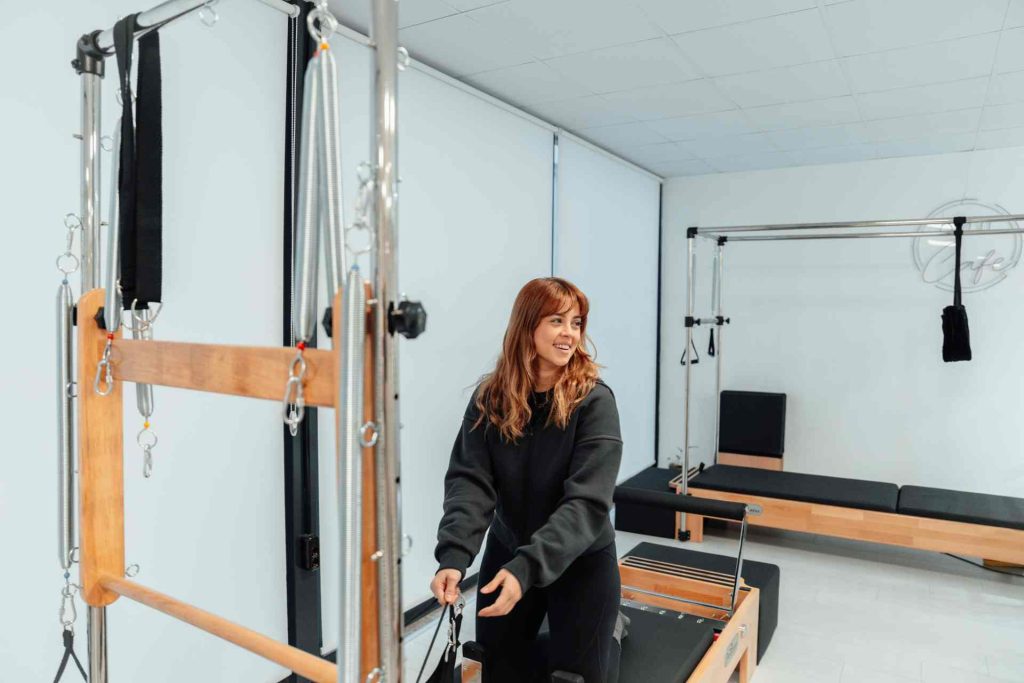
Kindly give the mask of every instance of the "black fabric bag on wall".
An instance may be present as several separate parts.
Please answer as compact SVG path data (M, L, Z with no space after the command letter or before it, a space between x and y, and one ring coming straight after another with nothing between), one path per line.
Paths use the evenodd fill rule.
M961 253L964 219L957 216L954 220L955 230L955 251L954 300L952 305L944 308L942 314L943 343L942 354L944 362L968 361L972 360L968 320L966 309L961 303Z

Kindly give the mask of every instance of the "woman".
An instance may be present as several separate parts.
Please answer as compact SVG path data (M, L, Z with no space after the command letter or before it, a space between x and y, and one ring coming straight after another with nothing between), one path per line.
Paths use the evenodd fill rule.
M476 639L487 649L490 681L548 680L529 662L534 651L533 641L546 614L550 628L550 653L545 668L581 674L587 683L606 683L617 679L617 656L611 655L620 588L613 529L608 517L623 447L613 392L598 377L598 368L584 347L589 301L574 284L559 278L538 278L526 284L516 298L495 370L481 380L470 402L454 445L445 482L444 514L439 526L435 555L440 565L430 590L443 605L456 601L459 585L490 527L480 571Z

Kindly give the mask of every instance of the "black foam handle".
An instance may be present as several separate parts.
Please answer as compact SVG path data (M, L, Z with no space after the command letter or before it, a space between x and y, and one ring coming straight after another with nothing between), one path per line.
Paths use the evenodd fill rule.
M747 511L746 504L700 498L696 497L629 487L620 487L615 488L613 499L616 504L621 503L646 505L704 516L739 521L743 520Z

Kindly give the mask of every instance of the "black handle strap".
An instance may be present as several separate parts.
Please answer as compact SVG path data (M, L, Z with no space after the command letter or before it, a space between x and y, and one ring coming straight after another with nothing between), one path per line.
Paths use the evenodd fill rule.
M708 357L714 357L716 354L714 328L710 329L709 342L707 353Z
M961 256L963 233L963 227L966 222L966 218L962 216L958 216L953 218L955 229L954 233L955 239L955 263L954 288L954 297L953 306L961 306Z
M55 677L54 683L58 683L64 672L70 659L73 659L84 681L89 679L81 663L73 649L73 631L66 629L63 632L64 653Z
M118 184L119 196L120 282L124 304L127 309L134 304L140 308L161 300L162 262L162 106L159 33L153 29L139 40L138 93L134 99L130 83L137 15L131 15L115 23L114 44L122 103L120 162Z
M691 342L690 342L693 355L691 359L688 359L688 350L684 349L684 351L680 360L680 365L692 364L690 365L699 363L699 356L695 344L691 337Z

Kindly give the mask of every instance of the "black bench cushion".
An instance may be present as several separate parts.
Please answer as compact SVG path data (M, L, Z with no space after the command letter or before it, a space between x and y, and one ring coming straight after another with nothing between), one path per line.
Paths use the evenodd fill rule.
M711 623L694 617L679 619L674 615L670 616L623 605L620 609L630 620L627 637L623 640L619 669L619 683L630 683L644 681L652 683L685 683L713 642L714 629Z
M1024 530L1024 499L1011 497L915 486L903 486L899 492L898 512L903 514Z
M728 390L721 392L720 405L719 450L723 452L763 456L782 457L784 453L786 401L786 394Z
M674 539L676 514L674 511L647 505L627 504L617 504L615 512L615 530ZM677 469L650 467L619 484L617 488L637 488L662 492L671 492L670 481L681 472Z
M780 568L776 565L744 559L742 576L748 585L758 588L760 592L757 655L757 661L761 660L771 641L778 622L780 583ZM647 543L640 543L623 556L629 556L730 574L735 572L735 557L708 553L676 547Z
M896 513L899 490L896 484L815 475L722 465L717 465L706 469L690 481L689 486L722 491L853 508Z

